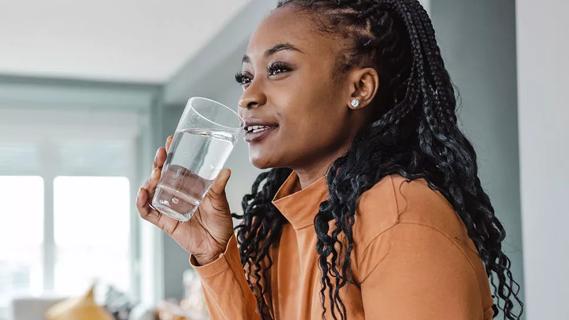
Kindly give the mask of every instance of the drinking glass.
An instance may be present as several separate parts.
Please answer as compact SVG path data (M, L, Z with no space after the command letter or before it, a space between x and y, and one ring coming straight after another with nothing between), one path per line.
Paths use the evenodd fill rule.
M162 169L161 177L157 185L152 202L152 206L161 213L177 220L185 222L191 219L215 179L223 167L235 144L242 135L244 122L234 110L216 101L200 97L193 97L189 99L177 126L167 157Z

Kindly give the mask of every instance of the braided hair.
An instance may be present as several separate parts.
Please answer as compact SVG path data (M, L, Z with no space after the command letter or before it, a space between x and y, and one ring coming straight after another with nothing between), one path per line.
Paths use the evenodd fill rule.
M424 178L430 187L441 192L451 204L466 226L469 236L475 243L494 291L494 318L502 311L504 319L519 319L523 310L523 304L518 295L520 286L512 277L510 260L502 250L502 242L507 234L496 216L489 198L481 186L474 147L457 127L456 104L453 86L444 65L429 16L417 0L279 0L277 8L292 6L314 18L318 31L345 39L348 44L342 51L335 67L334 77L339 77L354 67L374 67L379 73L381 88L371 103L378 112L356 135L348 152L335 160L326 175L329 198L322 202L314 219L319 267L322 273L320 292L324 318L327 311L325 303L327 294L333 319L347 319L347 311L338 292L348 283L353 283L350 267L356 206L358 197L385 176L396 173L410 180ZM263 319L274 319L269 274L273 262L268 250L277 244L286 219L270 202L278 189L291 172L290 168L274 168L259 175L254 183L250 194L245 195L242 202L243 215L232 215L241 221L235 228L240 249L240 255L248 283L256 298L259 312ZM519 315L514 312L514 302L520 306ZM335 221L331 231L328 221Z

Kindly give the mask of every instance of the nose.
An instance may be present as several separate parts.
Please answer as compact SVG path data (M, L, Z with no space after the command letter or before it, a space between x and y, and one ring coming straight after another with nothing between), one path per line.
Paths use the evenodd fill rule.
M245 109L250 109L258 107L264 105L266 102L266 96L259 84L260 83L253 80L248 87L244 90L242 95L238 102L238 106Z

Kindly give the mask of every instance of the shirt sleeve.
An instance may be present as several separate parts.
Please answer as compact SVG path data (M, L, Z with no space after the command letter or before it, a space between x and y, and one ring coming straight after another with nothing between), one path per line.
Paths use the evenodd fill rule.
M365 267L362 279L360 280L363 305L366 319L431 320L480 320L485 319L479 285L474 270L460 245L432 227L410 223L399 223L370 243L366 249L362 263Z
M189 261L200 277L204 294L206 304L210 315L211 320L250 320L260 319L258 312L257 314L256 300L246 281L244 270L241 264L239 252L235 235L231 235L225 251L217 259L203 266L198 265L193 255L190 255Z

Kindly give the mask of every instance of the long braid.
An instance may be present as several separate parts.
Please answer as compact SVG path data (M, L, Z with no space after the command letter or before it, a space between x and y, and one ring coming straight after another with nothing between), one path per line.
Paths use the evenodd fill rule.
M505 230L495 215L488 195L483 191L477 173L476 155L473 147L457 126L455 94L435 39L435 33L427 13L416 0L281 0L277 7L292 5L321 19L314 19L320 30L350 40L351 44L340 57L334 77L338 77L355 66L372 66L378 70L382 87L372 103L379 113L355 138L349 151L333 163L326 177L329 190L329 199L322 202L314 220L317 243L318 262L322 273L320 292L324 318L327 311L325 303L327 295L333 319L347 319L347 310L340 297L340 289L353 281L351 277L350 261L353 244L352 228L354 223L357 199L386 175L397 173L409 179L425 178L431 188L439 191L447 198L467 227L468 234L477 247L495 292L494 317L502 310L506 319L519 319L521 312L517 315L513 313L514 301L523 309L523 304L518 298L519 288L510 271L510 261L502 251L501 244L505 237ZM275 319L272 313L269 274L272 263L269 249L277 244L285 219L271 203L272 198L291 171L281 168L262 173L253 184L252 193L243 198L244 216L235 216L243 221L236 227L242 262L247 274L247 280L257 299L258 308L263 319ZM329 231L331 220L335 226Z

